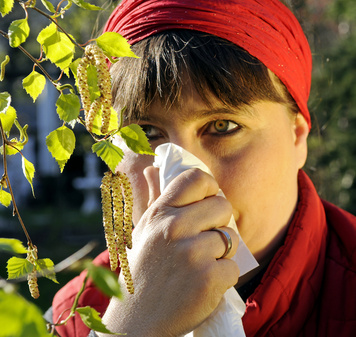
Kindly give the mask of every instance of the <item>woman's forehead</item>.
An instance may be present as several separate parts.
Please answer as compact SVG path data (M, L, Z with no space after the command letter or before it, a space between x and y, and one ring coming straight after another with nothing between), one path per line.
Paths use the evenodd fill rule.
M148 121L169 120L174 117L183 122L193 122L199 120L205 120L210 118L213 116L225 116L226 119L229 116L238 115L241 117L257 118L257 113L254 105L264 101L251 102L251 105L240 104L235 106L228 106L223 102L217 98L211 93L208 103L201 97L190 81L189 85L182 92L179 98L178 98L171 104L170 104L157 98L143 111L137 114L132 114L130 120Z

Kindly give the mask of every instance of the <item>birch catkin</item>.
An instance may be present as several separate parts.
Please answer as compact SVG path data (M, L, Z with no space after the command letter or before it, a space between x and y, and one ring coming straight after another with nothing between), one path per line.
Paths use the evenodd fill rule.
M110 265L112 271L116 270L118 265L117 256L117 250L115 237L113 227L113 218L112 201L111 188L112 172L106 172L102 180L101 189L102 206L103 218L103 223L106 242L109 253Z
M124 229L126 245L130 250L132 247L132 219L133 203L132 190L131 185L128 178L125 173L118 173L120 174L121 182L123 190L125 203L124 208Z
M102 116L101 133L106 134L109 130L112 97L111 90L111 79L109 70L106 62L106 58L102 50L96 44L90 44L85 49L85 54L79 63L77 70L78 83L80 95L84 111L86 128L91 132L93 127L93 122L97 112L102 111ZM94 66L97 72L98 85L100 93L100 97L91 102L89 90L87 70L90 64Z
M39 296L39 292L37 280L37 272L35 264L37 259L37 250L36 246L32 246L31 249L28 250L27 255L27 260L32 264L33 268L31 272L27 275L28 284L31 296L36 300Z
M132 294L134 293L134 288L131 274L127 258L126 248L132 248L132 205L133 201L132 194L132 189L128 179L125 174L119 173L115 175L109 171L104 174L101 185L103 216L103 223L105 232L105 236L109 253L111 270L116 270L118 263L118 259L120 262L120 266L126 285L128 292Z

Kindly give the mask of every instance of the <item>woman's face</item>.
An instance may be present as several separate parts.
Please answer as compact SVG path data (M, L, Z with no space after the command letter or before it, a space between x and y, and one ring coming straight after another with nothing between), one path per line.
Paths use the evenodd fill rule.
M302 115L292 116L284 105L265 101L257 102L251 106L231 109L216 100L212 107L208 107L192 87L185 92L179 106L174 106L167 110L158 102L152 104L144 119L135 122L141 125L150 141L153 150L159 145L166 142L175 143L195 155L209 167L223 192L232 205L238 229L248 247L259 261L272 253L271 249L283 238L286 229L295 209L297 201L297 172L304 165L306 157L306 140L309 129ZM137 155L120 143L125 152L125 156L118 169L128 174L132 184L134 196L134 223L137 223L147 208L148 198L148 187L142 171L146 167L153 164L153 156Z

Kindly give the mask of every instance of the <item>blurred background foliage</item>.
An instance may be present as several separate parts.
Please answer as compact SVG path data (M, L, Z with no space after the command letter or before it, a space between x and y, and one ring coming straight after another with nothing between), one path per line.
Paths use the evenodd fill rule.
M309 154L307 163L305 168L315 184L321 197L336 204L356 215L356 133L356 76L356 2L352 0L339 0L327 1L314 1L318 7L313 7L313 3L305 4L309 13L313 30L313 38L311 39L314 65L311 97L309 103L310 110L313 117L313 127L309 139Z
M309 103L313 126L309 138L309 155L305 169L314 182L321 197L330 201L351 212L356 214L356 86L352 85L356 82L356 0L286 0L292 8L301 22L310 43L313 55L313 77L311 97ZM12 61L6 68L6 79L0 83L0 92L7 91L11 93L21 124L29 124L29 136L32 143L32 151L28 159L34 162L36 169L34 184L36 199L32 197L30 187L21 173L16 172L14 167L21 167L20 158L11 157L15 195L19 205L20 212L34 242L39 247L39 258L50 257L56 264L92 240L98 241L97 249L91 253L93 257L105 247L101 221L99 190L99 183L95 191L98 202L97 207L82 209L87 191L76 187L75 180L90 175L84 153L92 143L85 133L77 132L77 149L61 175L52 157L43 164L39 159L43 150L40 145L45 136L38 136L41 121L34 104L22 88L21 80L32 71L32 64L21 52L8 46L8 41L0 36L0 63L8 53ZM61 23L76 39L80 44L97 35L114 7L120 1L106 0L90 1L106 9L100 13L82 10L74 5ZM65 282L74 276L74 272L58 274L59 286L47 280L39 280L41 296L36 303L44 310L50 306L53 295ZM0 207L0 237L11 237L25 240L17 219L12 217L11 210ZM39 55L39 46L35 39L38 33L48 24L44 18L30 11L31 36L23 46L35 56ZM1 19L0 28L5 31L12 20L24 17L18 4L11 14ZM56 115L53 102L49 100L50 93L45 93L44 105L49 114ZM6 277L6 261L10 257L0 253L0 277ZM105 167L98 160L96 178L100 177ZM22 284L20 290L25 297L29 298L26 284ZM55 77L59 75L52 65L46 69ZM55 5L60 1L52 1Z

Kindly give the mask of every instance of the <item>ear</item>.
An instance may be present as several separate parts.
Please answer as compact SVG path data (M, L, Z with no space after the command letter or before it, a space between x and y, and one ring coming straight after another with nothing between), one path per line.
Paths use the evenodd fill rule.
M296 163L298 167L298 169L301 169L304 165L306 161L307 155L307 139L309 132L309 128L308 124L303 115L299 112L296 116L294 122L293 130L294 134L294 138L296 153Z

